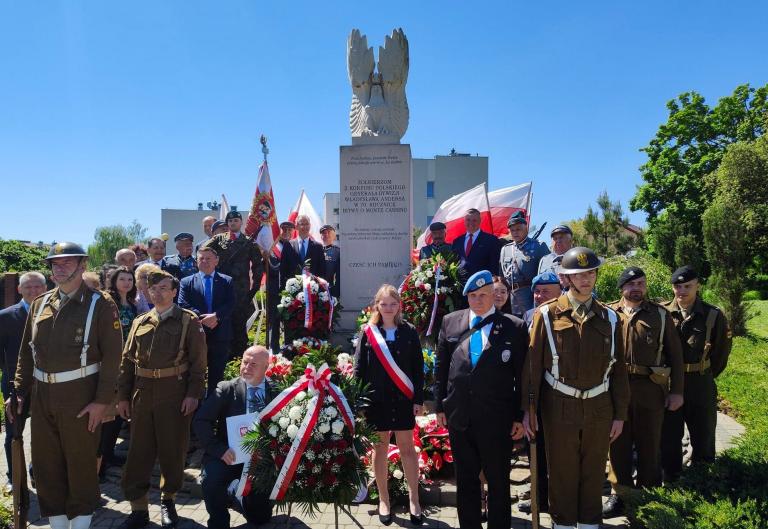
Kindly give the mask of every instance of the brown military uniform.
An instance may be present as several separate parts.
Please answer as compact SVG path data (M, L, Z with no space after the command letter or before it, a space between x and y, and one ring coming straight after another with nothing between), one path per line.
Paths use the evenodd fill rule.
M533 392L535 402L541 409L548 465L550 513L554 522L561 525L592 524L600 523L602 512L601 492L603 483L612 420L626 420L629 401L629 387L624 359L621 322L618 318L612 335L608 307L592 299L590 308L583 320L575 314L567 294L556 299L541 305L535 313L532 325L528 364L524 370L522 394ZM559 356L557 381L575 390L592 390L590 397L584 398L566 395L546 381L545 374L553 372L553 358L544 319L548 318L552 330L553 340ZM608 386L607 391L593 390L606 382ZM612 344L615 363L611 366L611 354Z
M717 393L715 378L725 369L731 349L732 336L726 318L720 310L698 298L686 318L674 300L664 305L670 312L681 341L684 366L684 405L675 412L666 411L662 432L662 466L665 480L675 479L682 470L682 441L685 423L689 431L693 462L703 462L715 460L715 441ZM707 320L711 318L709 342L707 342Z
M624 306L623 300L610 305L620 316L623 323L623 337L631 394L628 417L621 434L610 446L610 457L611 469L609 479L617 493L624 493L635 486L633 478L633 447L638 452L636 487L651 487L661 485L661 468L660 463L661 431L664 418L665 403L668 392L683 395L683 366L681 345L672 318L663 306L646 300L634 311ZM662 337L662 316L664 320L664 329ZM649 367L656 367L656 375ZM665 371L657 367L666 367Z
M57 288L39 297L31 303L20 350L15 385L16 394L26 399L31 393L31 433L32 457L42 517L64 515L70 518L92 514L99 503L99 486L96 465L100 429L93 433L88 431L89 415L77 418L80 411L91 402L109 404L114 401L122 341L122 334L116 306L111 299L83 285L69 296L64 296ZM99 294L94 307L85 362L87 366L101 363L97 373L63 382L54 382L56 374L80 369L87 317L92 299ZM42 382L37 376L47 379ZM42 305L48 294L48 301Z
M174 305L161 316L154 309L136 318L133 323L124 349L118 385L119 401L131 401L131 441L122 482L125 497L131 502L133 510L146 510L148 505L147 495L150 485L150 478L156 459L159 459L162 474L160 486L164 499L172 499L182 485L192 414L185 416L181 413L182 401L187 397L202 399L205 392L205 379L207 363L207 352L204 332L194 313ZM186 319L188 329L183 328Z

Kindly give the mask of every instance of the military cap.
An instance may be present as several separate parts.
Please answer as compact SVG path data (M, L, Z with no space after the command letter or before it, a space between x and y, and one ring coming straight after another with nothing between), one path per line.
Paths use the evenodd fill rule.
M673 272L671 278L671 284L678 284L685 283L694 279L698 279L698 274L692 266L688 265L684 265Z
M553 228L550 233L550 236L553 236L558 233L566 233L572 236L574 234L573 233L570 227L566 225L558 225Z
M226 227L226 222L221 220L216 220L211 226L211 231L212 233L216 231L218 229L222 227Z
M49 260L65 257L87 257L88 255L82 247L76 243L64 241L52 245L46 258L44 259Z
M617 281L617 288L622 289L625 284L638 278L645 277L645 273L640 267L632 266L627 268L622 272Z
M289 221L284 221L280 223L280 228L295 228L295 224L293 222Z
M227 214L225 218L225 221L227 221L234 218L241 219L242 219L242 216L240 212L235 210L234 211L230 210Z
M174 238L174 242L177 242L181 240L188 240L193 241L194 237L191 233L185 232L179 232Z
M431 231L445 230L447 226L443 223L438 221L439 222L434 222L430 224L429 229Z
M558 276L553 272L548 270L548 271L543 272L534 277L531 284L532 289L539 285L560 284Z
M166 279L175 280L177 279L171 274L164 270L157 271L153 271L148 274L147 277L148 284L150 287L157 284Z
M334 230L335 232L335 228L332 225L328 224L324 224L320 229L319 232L322 233L328 230Z
M571 274L576 274L596 269L602 265L602 261L595 253L592 249L584 247L576 247L567 251L564 255L557 273L568 275Z
M463 295L465 296L469 293L479 289L485 286L492 285L493 281L492 274L486 270L482 270L473 274L467 281L463 290Z
M524 210L519 210L511 215L508 220L507 226L511 226L517 224L527 224L526 216Z

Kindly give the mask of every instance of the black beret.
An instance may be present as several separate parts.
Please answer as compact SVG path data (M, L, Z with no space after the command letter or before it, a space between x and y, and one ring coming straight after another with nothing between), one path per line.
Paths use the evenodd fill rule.
M698 278L698 274L692 266L688 265L684 265L673 272L671 279L671 284L678 284L685 283Z
M566 225L559 225L554 227L551 231L550 235L552 236L557 233L567 233L571 235L573 235L573 233L570 227Z
M324 224L320 229L319 232L322 233L328 230L334 230L335 232L335 228L332 225L328 224Z
M174 238L174 242L177 242L181 240L188 240L193 241L194 237L191 233L185 232L179 232Z
M242 216L240 212L235 210L236 211L229 211L226 216L225 219L227 221L233 218L243 219L242 218Z
M527 224L526 216L524 210L519 210L511 215L508 220L507 226L510 226L516 224Z
M625 269L618 278L617 285L618 289L622 289L625 284L638 278L645 277L645 273L640 267L632 266Z
M429 229L431 231L444 230L446 229L446 225L444 223L437 221L439 222L434 222L430 224Z

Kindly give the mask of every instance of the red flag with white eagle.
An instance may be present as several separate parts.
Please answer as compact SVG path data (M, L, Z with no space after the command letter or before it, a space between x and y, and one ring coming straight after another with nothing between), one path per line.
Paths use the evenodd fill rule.
M257 244L265 251L269 251L279 234L279 226L277 220L275 202L267 162L263 161L259 169L256 188L244 231L247 236L251 236L263 225L256 238Z
M315 209L312 205L303 189L302 190L299 199L290 212L288 220L295 224L298 217L304 215L305 215L309 218L311 226L310 233L310 238L318 242L321 242L320 229L322 227L323 223ZM293 236L295 239L298 235L295 229Z

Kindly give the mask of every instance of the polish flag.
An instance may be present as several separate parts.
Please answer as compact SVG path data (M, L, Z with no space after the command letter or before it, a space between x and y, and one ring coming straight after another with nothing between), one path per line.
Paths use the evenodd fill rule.
M443 222L447 227L446 242L450 244L456 237L462 236L465 232L464 217L468 209L475 208L481 212L481 230L489 233L493 233L489 202L485 182L464 192L450 198L441 204L434 216L432 222ZM431 233L427 227L417 241L415 253L418 257L418 249L432 243Z
M225 221L226 215L229 213L230 209L226 196L223 193L221 196L221 202L219 208L219 220Z
M275 202L267 162L263 161L259 169L256 188L249 213L245 224L244 233L249 237L256 233L260 226L263 226L256 237L256 241L263 251L268 252L279 235L279 226L277 220Z
M309 218L311 226L310 233L310 237L317 242L321 242L320 229L323 224L319 216L306 195L303 189L302 190L299 199L290 212L288 220L295 224L298 217L302 215L306 215ZM297 231L294 229L293 238L298 237Z
M507 222L510 216L514 213L521 210L525 212L527 220L530 224L530 212L531 194L532 182L526 183L489 192L488 197L494 234L498 237L508 234Z

